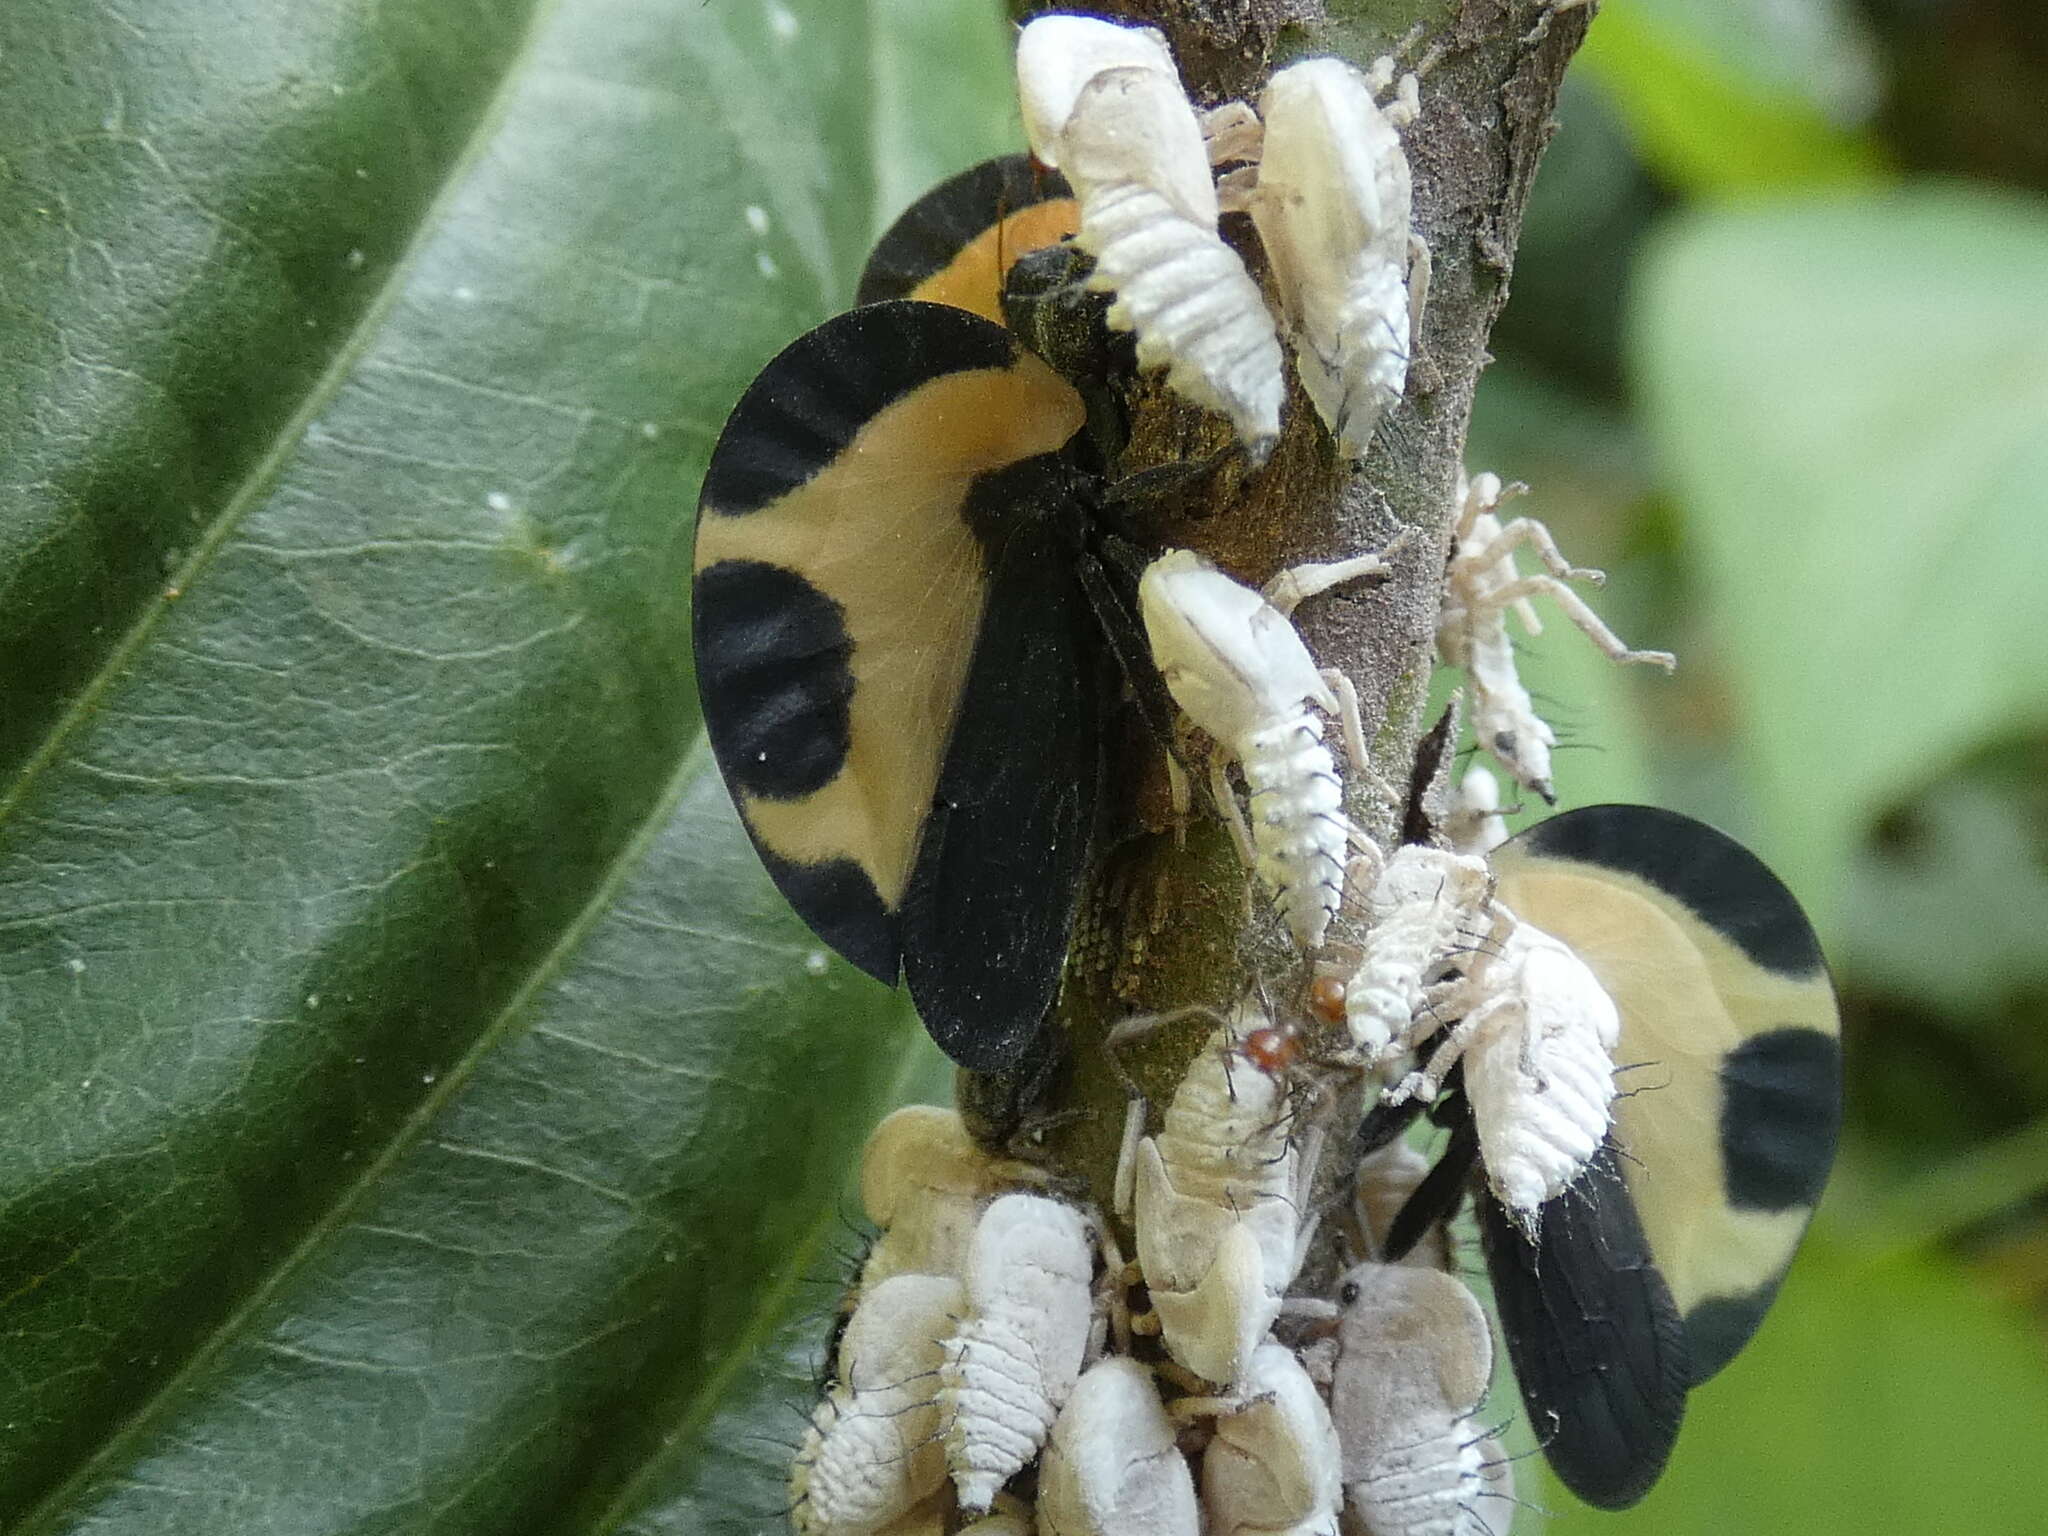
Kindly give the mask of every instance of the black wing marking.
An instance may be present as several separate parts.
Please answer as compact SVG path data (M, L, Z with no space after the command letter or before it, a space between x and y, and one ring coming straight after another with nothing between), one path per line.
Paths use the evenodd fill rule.
M1418 1097L1413 1097L1391 1106L1383 1102L1375 1102L1362 1118L1356 1135L1355 1157L1362 1158L1378 1151L1405 1133L1429 1106Z
M1777 1245L1759 1241L1753 1247L1756 1283L1747 1290L1707 1295L1685 1311L1695 1386L1718 1372L1748 1343L1774 1300L1792 1257L1792 1247L1820 1196L1834 1160L1842 1116L1840 1042L1835 1036L1809 1026L1789 1025L1751 1035L1723 1057L1719 1072L1721 1092L1719 1123L1724 1196L1730 1211L1788 1216L1796 1225Z
M851 857L808 861L787 858L763 836L744 806L763 800L799 801L826 788L845 768L851 745L852 647L839 605L786 566L729 558L701 570L695 583L693 616L697 669L706 727L720 769L743 811L743 822L775 884L820 937L865 972L893 985L899 962L896 926L868 872Z
M989 160L940 183L911 205L882 237L867 261L857 288L857 302L864 305L890 299L915 298L953 304L999 322L1003 267L1024 251L1053 243L1078 227L1078 210L1066 181L1055 172L1035 169L1026 155L1017 154Z
M854 310L825 322L791 343L762 370L736 404L713 451L700 491L700 508L728 517L762 510L811 480L835 461L872 420L913 392L948 373L1007 368L1015 357L1016 344L1005 332L944 307L928 308L899 305Z
M1754 853L1711 826L1680 814L1646 806L1611 804L1580 808L1548 819L1524 832L1531 854L1602 866L1640 879L1663 891L1766 970L1798 979L1824 974L1824 963L1816 935L1790 892Z
M707 735L748 830L779 889L820 937L877 979L894 983L900 963L900 910L986 608L988 531L968 524L966 506L977 486L1062 447L1083 424L1078 396L999 327L955 307L892 301L844 314L800 338L767 366L738 403L713 453L698 511L693 631ZM1016 519L997 505L979 515L998 531Z
M797 799L823 789L843 768L851 746L851 703L856 686L849 662L853 648L841 605L791 567L762 561L727 558L699 573L694 592L697 672L721 769L735 789L770 799Z
M1661 1475L1680 1427L1692 1373L1685 1328L1645 1240L1610 1140L1568 1190L1543 1206L1534 1245L1519 1232L1490 1192L1478 1194L1481 1234L1506 1342L1534 1433L1559 1480L1589 1504L1609 1510L1638 1502Z
M973 1070L996 1070L1020 1055L1039 1033L1057 992L1094 826L1101 779L1106 647L1076 570L1067 474L1061 465L1024 464L977 487L973 501L1004 509L1004 524L991 530L989 600L902 915L905 976L926 1028L952 1059ZM1044 510L1040 518L1016 515L1034 502Z
M1812 1207L1818 1202L1836 1152L1841 1120L1841 1053L1838 1039L1810 1027L1786 1026L1750 1035L1722 1057L1720 1133L1725 1193L1731 1208L1778 1213Z
M1478 1154L1478 1143L1469 1124L1453 1132L1451 1143L1389 1224L1381 1255L1386 1263L1399 1263L1435 1226L1454 1218L1464 1194L1467 1180Z

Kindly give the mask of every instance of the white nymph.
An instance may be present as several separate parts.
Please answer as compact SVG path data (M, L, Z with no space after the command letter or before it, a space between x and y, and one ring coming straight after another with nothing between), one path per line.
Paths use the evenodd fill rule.
M862 1267L859 1284L866 1289L900 1272L963 1276L973 1232L987 1203L1006 1190L1043 1183L1044 1173L1030 1164L994 1155L975 1143L956 1111L926 1104L901 1107L882 1120L865 1144L860 1173L861 1198L867 1216L881 1230Z
M1497 476L1484 472L1467 480L1461 471L1459 484L1460 510L1437 633L1438 656L1444 664L1464 670L1470 683L1474 734L1479 746L1494 756L1520 785L1555 804L1551 759L1556 734L1538 714L1519 677L1507 622L1508 611L1517 611L1528 634L1542 632L1530 598L1546 595L1612 660L1674 668L1677 660L1670 652L1629 650L1566 581L1603 582L1602 572L1569 566L1543 523L1520 517L1503 525L1497 513L1502 503L1526 487L1504 487ZM1525 577L1516 570L1515 552L1525 544L1535 551L1546 570Z
M1217 231L1219 207L1202 129L1160 33L1086 17L1051 14L1028 23L1019 37L1016 71L1026 133L1034 156L1064 173L1080 204L1078 243L1097 264L1088 286L1113 294L1109 324L1136 332L1139 364L1167 367L1169 386L1196 403L1227 416L1254 459L1263 460L1277 437L1285 383L1276 327L1257 285Z
M966 1268L964 1317L944 1348L937 1395L946 1460L965 1511L986 1512L999 1489L1038 1454L1058 1412L1074 1386L1087 1353L1093 1319L1092 1254L1088 1221L1073 1207L1040 1195L1012 1192L990 1203L977 1225Z
M1184 1399L1170 1406L1175 1417L1214 1413L1214 1436L1203 1455L1201 1470L1202 1504L1210 1536L1336 1536L1342 1502L1341 1447L1331 1415L1309 1374L1288 1347L1269 1342L1258 1348L1238 1399Z
M840 1341L834 1383L813 1412L791 1475L792 1517L798 1536L865 1536L902 1517L942 1488L946 1474L945 1455L938 1438L938 1373L947 1338L965 1302L959 1278L902 1273L864 1291Z
M1176 1445L1174 1424L1161 1403L1151 1372L1132 1359L1112 1356L1087 1370L1059 1416L1039 1471L1037 1510L1038 1536L1200 1536L1203 1521L1190 1468Z
M1453 791L1443 827L1444 834L1451 848L1457 853L1485 857L1508 840L1509 835L1504 817L1498 780L1484 765L1475 763L1470 766Z
M1246 207L1260 232L1290 329L1303 388L1344 453L1363 457L1382 414L1402 397L1428 281L1428 250L1411 228L1412 178L1398 130L1414 120L1419 110L1415 76L1402 76L1396 96L1383 107L1377 99L1393 79L1393 63L1382 58L1368 75L1337 58L1313 58L1276 72L1259 100L1263 131L1256 170L1225 178L1224 205Z
M1212 1033L1175 1092L1157 1136L1142 1137L1145 1101L1133 1099L1117 1179L1118 1208L1131 1212L1139 1262L1169 1355L1204 1380L1235 1388L1275 1319L1301 1259L1303 1199L1310 1161L1296 1144L1285 1086L1240 1055L1241 1041L1267 1020L1247 1001L1228 1024ZM1145 1019L1120 1025L1110 1036L1112 1045L1157 1022Z
M1474 1416L1491 1383L1492 1343L1486 1316L1468 1289L1454 1277L1437 1270L1366 1263L1346 1273L1337 1292L1341 1309L1330 1395L1331 1414L1340 1440L1348 1530L1371 1536L1477 1536L1506 1529L1480 1516L1481 1499L1499 1492L1488 1481L1489 1464L1503 1461Z
M1481 916L1493 883L1484 860L1421 844L1400 845L1379 868L1369 853L1354 861L1350 876L1352 889L1366 891L1369 927L1358 965L1344 993L1352 1052L1362 1065L1374 1066L1396 1047L1405 1048L1436 1026L1424 1012L1429 985L1455 956L1472 948L1485 931Z
M1354 688L1340 671L1319 668L1288 617L1299 601L1340 582L1389 572L1377 555L1295 567L1281 573L1262 593L1244 586L1189 550L1172 550L1151 563L1140 580L1139 604L1153 658L1177 704L1222 750L1210 763L1212 792L1246 862L1273 891L1290 931L1305 950L1317 948L1342 898L1346 845L1357 837L1343 809L1343 782L1323 738L1323 721L1307 706L1314 705L1340 719L1353 772L1370 773ZM1226 771L1229 758L1241 764L1249 793L1250 826L1240 814Z
M1512 1221L1533 1235L1541 1208L1571 1185L1597 1151L1612 1124L1615 1062L1621 1024L1617 1007L1589 965L1568 945L1495 903L1492 932L1460 975L1446 983L1430 1000L1437 1016L1454 1020L1423 1066L1387 1093L1385 1102L1434 1098L1451 1067L1462 1060L1464 1084L1489 1185Z

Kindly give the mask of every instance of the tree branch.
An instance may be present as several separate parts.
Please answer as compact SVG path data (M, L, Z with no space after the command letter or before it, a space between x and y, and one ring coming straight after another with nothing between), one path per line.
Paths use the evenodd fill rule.
M1384 548L1410 529L1383 585L1343 588L1305 603L1296 617L1313 653L1355 681L1377 770L1396 786L1408 784L1422 735L1456 480L1488 334L1503 304L1528 191L1550 132L1557 87L1586 27L1587 8L1556 9L1543 0L1185 0L1114 0L1098 9L1162 28L1174 48L1187 87L1201 105L1255 96L1276 62L1334 52L1362 66L1415 33L1405 63L1429 59L1420 119L1402 133L1415 178L1415 226L1429 243L1435 267L1405 399L1389 415L1361 473L1344 463L1297 385L1280 442L1267 466L1251 472L1233 455L1198 512L1160 520L1159 541L1195 548L1241 579L1260 584L1285 564ZM1061 1114L1047 1146L1056 1167L1085 1176L1106 1210L1126 1091L1101 1042L1109 1025L1128 1015L1198 1004L1225 1009L1252 984L1284 1012L1301 1008L1308 972L1215 820L1203 817L1176 839L1157 745L1135 730L1117 758L1111 793L1129 795L1129 833L1108 850L1078 922L1060 1013L1071 1055L1040 1107ZM1149 381L1141 385L1125 472L1228 449L1229 430ZM1163 1030L1125 1051L1123 1065L1159 1107L1208 1029ZM985 1128L1002 1129L1023 1084L963 1077L960 1102ZM1353 816L1384 844L1398 840L1396 820L1352 771L1348 788ZM1264 264L1248 222L1230 218L1224 228L1258 275Z

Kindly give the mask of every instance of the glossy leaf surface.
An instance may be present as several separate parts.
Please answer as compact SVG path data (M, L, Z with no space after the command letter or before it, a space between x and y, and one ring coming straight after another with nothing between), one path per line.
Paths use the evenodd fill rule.
M845 1210L839 1175L923 1048L896 1000L823 957L754 867L701 742L687 672L688 508L723 411L765 357L842 301L877 221L873 62L900 41L888 8L824 2L704 7L662 0L162 3L84 9L46 0L0 18L0 772L0 1528L36 1532L536 1531L609 1528L697 1446L717 1399L785 1313Z

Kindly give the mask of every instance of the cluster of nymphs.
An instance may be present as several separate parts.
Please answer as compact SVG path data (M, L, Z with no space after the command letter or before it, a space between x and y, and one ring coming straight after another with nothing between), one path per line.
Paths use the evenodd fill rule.
M1302 386L1343 452L1362 457L1384 412L1402 396L1429 271L1427 246L1411 231L1411 173L1397 133L1418 114L1417 81L1384 60L1364 74L1337 58L1311 58L1274 73L1257 106L1233 101L1202 114L1191 104L1161 33L1077 16L1049 15L1024 27L1016 60L1026 134L1037 161L1064 174L1079 205L1077 244L1095 260L1090 286L1113 295L1109 324L1135 332L1140 366L1165 366L1170 387L1229 418L1253 459L1262 459L1278 437L1285 382L1275 319L1237 253L1218 236L1221 212L1248 212L1266 252ZM1239 164L1217 180L1211 167Z
M1139 582L1139 603L1153 660L1178 706L1219 748L1210 760L1211 793L1246 861L1270 888L1289 930L1305 951L1318 951L1349 886L1377 911L1428 913L1379 923L1407 936L1372 953L1411 955L1418 969L1440 958L1432 948L1475 933L1489 883L1478 857L1502 841L1498 785L1483 767L1468 773L1447 819L1470 818L1461 856L1410 845L1388 860L1343 814L1343 785L1312 704L1339 718L1353 769L1372 774L1354 686L1340 670L1319 667L1288 619L1296 603L1337 583L1389 572L1373 555L1288 568L1255 593L1186 550L1155 559ZM1460 480L1456 530L1437 627L1438 659L1462 672L1471 695L1475 738L1524 788L1554 803L1550 750L1556 738L1518 677L1507 617L1514 611L1532 634L1541 630L1530 599L1545 594L1614 659L1674 666L1670 653L1628 650L1564 580L1602 581L1602 573L1566 564L1543 523L1521 517L1503 525L1496 511L1509 492L1489 473ZM1406 1015L1369 1024L1373 1005L1354 1002L1350 1016L1359 1047L1373 1057L1406 1028ZM1229 762L1239 765L1254 815L1247 824L1230 783ZM1514 554L1524 544L1539 551L1545 570L1521 575ZM1358 995L1384 996L1386 987L1361 971ZM1385 1007L1416 1002L1412 987L1386 999ZM1366 968L1377 975L1398 962L1375 958Z
M1139 1242L1168 1252L1150 1260L1152 1316L1130 1316L1126 1290L1139 1269L1121 1263L1109 1225L1081 1203L1054 1197L1041 1170L981 1149L950 1110L920 1107L897 1111L871 1137L862 1168L862 1198L880 1233L848 1298L827 1387L800 1447L791 1482L796 1530L825 1536L1331 1536L1370 1533L1505 1533L1512 1509L1507 1460L1480 1416L1492 1369L1486 1314L1463 1284L1435 1264L1362 1263L1341 1278L1334 1302L1296 1297L1278 1315L1300 1241L1299 1167L1272 1094L1232 1103L1226 1053L1209 1052L1175 1102L1163 1133L1142 1142L1137 1201ZM1421 1158L1397 1142L1363 1166L1349 1216L1367 1234L1421 1174ZM1182 1292L1161 1283L1176 1264L1194 1275ZM1131 1332L1135 1324L1163 1334L1164 1351Z
M1451 1224L1469 1200L1529 1429L1574 1493L1605 1508L1640 1499L1662 1472L1690 1391L1727 1364L1761 1323L1831 1166L1840 1106L1838 1023L1828 976L1810 926L1784 886L1741 845L1697 821L1646 806L1594 805L1506 836L1492 770L1395 789L1373 768L1354 688L1318 662L1291 621L1297 604L1388 567L1373 553L1288 569L1254 590L1187 550L1150 543L1132 514L1156 475L1119 475L1140 368L1163 369L1168 385L1231 422L1256 461L1279 433L1289 352L1333 448L1360 457L1402 392L1426 264L1410 228L1406 127L1418 88L1387 65L1292 63L1245 103L1200 112L1189 100L1162 37L1091 17L1041 16L1023 30L1017 63L1030 155L1012 154L949 179L905 211L868 260L854 309L826 320L770 361L734 407L707 466L698 508L693 642L707 735L736 806L776 886L820 939L889 984L901 976L934 1039L962 1068L1043 1084L1062 1052L1194 1020L1206 1037L1157 1116L1134 1097L1108 1209L1060 1172L977 1146L950 1111L895 1116L875 1133L863 1197L880 1231L794 1470L792 1509L803 1536L1503 1536L1514 1509L1490 1403L1493 1332L1454 1264ZM1076 1045L1054 1023L1079 897L1111 836L1138 711L1190 810L1182 766L1197 765L1247 867L1285 974L1248 977L1236 994ZM1515 794L1551 801L1553 735L1517 677L1509 617L1554 604L1613 659L1671 665L1671 656L1627 649L1569 585L1599 578L1567 564L1540 522L1501 519L1507 489L1480 473L1459 486L1436 635L1437 659L1457 672L1476 743L1514 780ZM1250 213L1277 293L1278 319L1217 222L1227 207ZM1377 843L1347 812L1346 775L1404 840ZM1444 1135L1433 1162L1409 1144L1424 1116Z
M1782 886L1737 844L1689 819L1633 805L1570 812L1503 841L1492 777L1475 768L1441 827L1459 844L1410 843L1354 872L1366 903L1335 921L1363 933L1338 971L1324 970L1296 1019L1255 1000L1124 1021L1104 1047L1196 1017L1206 1035L1158 1119L1134 1096L1107 1212L1074 1179L977 1143L952 1110L898 1110L873 1133L862 1169L862 1201L880 1233L862 1266L790 1484L796 1530L816 1536L1507 1536L1517 1503L1500 1434L1512 1417L1493 1394L1494 1326L1461 1275L1451 1219L1470 1195L1507 1345L1537 1441L1567 1487L1605 1508L1633 1504L1662 1472L1692 1388L1720 1369L1756 1329L1791 1258L1831 1161L1840 1101L1834 1001L1810 930ZM1320 1227L1346 1257L1326 1292L1300 1295L1297 1281ZM1450 1136L1434 1164L1403 1135L1424 1105ZM1642 1091L1618 1097L1616 1074L1631 1064L1655 1071ZM1346 1077L1367 1085L1362 1116L1340 1119ZM1333 1149L1345 1162L1336 1180L1316 1178Z

